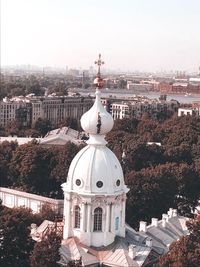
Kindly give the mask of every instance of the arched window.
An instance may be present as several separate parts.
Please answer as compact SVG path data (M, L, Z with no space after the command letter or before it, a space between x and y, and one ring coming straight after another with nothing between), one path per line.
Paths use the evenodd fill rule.
M115 220L115 229L116 231L119 230L119 217L116 217Z
M74 227L76 228L80 228L80 208L77 204L75 207L75 216Z
M94 212L94 231L102 231L102 208L99 207L95 209Z

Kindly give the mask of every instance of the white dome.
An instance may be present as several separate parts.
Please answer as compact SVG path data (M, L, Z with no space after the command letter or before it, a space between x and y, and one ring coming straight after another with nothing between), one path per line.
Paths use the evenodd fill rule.
M118 193L127 192L127 188L124 184L124 179L122 169L120 163L115 155L110 149L105 146L98 146L88 145L81 150L75 157L72 162L69 169L67 183L65 188L69 191L75 191L79 193L85 194L89 193L90 194L113 194Z
M81 125L85 132L89 133L91 135L104 135L109 132L112 128L114 123L113 120L112 116L107 112L101 103L100 95L100 91L98 89L96 92L96 97L95 102L91 109L84 114L83 115L81 118Z

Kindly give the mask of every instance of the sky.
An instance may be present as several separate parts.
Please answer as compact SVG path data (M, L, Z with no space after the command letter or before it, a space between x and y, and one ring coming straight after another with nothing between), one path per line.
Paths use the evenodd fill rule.
M56 67L80 68L84 69L91 67L100 52L108 69L131 71L149 71L174 70L197 71L200 64L200 0L78 0L1 0L1 65L20 65L24 64L37 65L41 67L49 66Z

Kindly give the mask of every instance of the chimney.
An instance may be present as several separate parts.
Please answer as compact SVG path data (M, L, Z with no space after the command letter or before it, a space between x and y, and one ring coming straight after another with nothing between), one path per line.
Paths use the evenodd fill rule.
M152 220L151 225L157 227L158 227L158 219L156 218L152 218Z
M151 247L152 247L152 239L148 237L147 237L145 242L146 244L146 246Z
M171 207L168 212L169 219L170 218L172 218L173 214L173 209Z
M167 223L169 221L169 217L168 214L162 214L162 219L165 219Z
M129 244L129 249L128 254L131 259L134 259L136 256L136 246L132 244L130 246Z
M143 221L140 221L139 230L140 231L146 232L147 230L147 223Z
M177 217L177 209L173 209L173 217Z
M166 218L162 218L162 227L165 228L166 228Z

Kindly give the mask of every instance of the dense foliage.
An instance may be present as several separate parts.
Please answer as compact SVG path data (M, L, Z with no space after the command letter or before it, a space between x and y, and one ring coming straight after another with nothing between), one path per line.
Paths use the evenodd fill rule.
M57 233L53 232L41 240L41 242L36 242L31 256L31 267L54 267L59 266L56 262L60 260L59 250L61 242L61 237L55 234Z
M188 216L192 216L191 212L197 205L200 195L200 117L187 116L179 117L175 116L164 121L154 121L145 116L140 120L135 119L131 121L127 119L115 121L114 129L107 136L109 146L115 153L122 164L125 175L125 181L130 189L127 200L127 221L133 226L137 226L140 219L149 221L153 217L159 217L169 209L169 207L178 208L179 213ZM148 144L148 142L153 142L153 144ZM160 145L155 143L162 143Z
M145 116L140 120L135 119L131 121L127 119L116 121L114 128L107 136L108 144L120 160L125 174L125 181L130 189L127 200L127 220L133 227L137 226L140 220L150 221L151 217L159 217L171 207L178 208L179 213L188 216L192 216L191 210L194 210L200 197L200 117L176 117L163 121L154 121ZM0 146L0 171L2 175L1 186L12 187L47 196L59 198L63 197L60 185L66 181L68 172L69 166L73 158L80 148L73 144L69 143L62 147L42 147L36 142L32 142L18 147L16 143L3 142ZM154 144L148 144L148 142L154 142ZM161 146L157 144L161 142ZM124 154L122 159L123 150Z
M30 235L31 225L33 223L40 225L42 221L46 219L51 220L55 220L55 214L52 209L48 205L44 205L41 210L41 212L37 214L33 214L31 210L23 207L10 209L3 206L0 204L0 266L3 267L27 267L32 266L37 267L42 266L38 263L46 262L43 266L55 266L55 262L59 259L58 249L60 245L61 238L56 236L53 234L46 240L42 243L44 246L43 251L41 246L40 243L35 243ZM36 256L38 252L38 247L41 250L39 260ZM48 246L48 251L44 252L47 250L47 244ZM52 261L54 264L51 265ZM35 266L33 263L34 260Z
M50 197L62 198L61 184L65 182L66 180L69 166L73 158L79 150L81 148L69 142L65 146L59 147L53 147L47 148L41 146L35 141L19 146L15 143L3 142L0 146L0 159L1 157L0 171L3 176L1 180L1 186L6 187L18 188L20 190L27 191L27 192L39 194Z
M10 209L5 208L1 208L0 217L0 264L1 267L26 267L30 266L29 263L29 258L33 248L34 244L33 240L30 236L30 225L34 220L34 216L29 209L20 208Z

